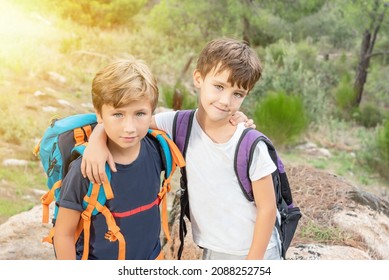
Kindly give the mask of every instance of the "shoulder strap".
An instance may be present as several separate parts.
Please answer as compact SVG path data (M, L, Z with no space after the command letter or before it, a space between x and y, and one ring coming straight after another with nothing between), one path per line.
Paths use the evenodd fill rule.
M274 186L278 186L275 191L278 199L277 203L280 204L283 198L290 209L293 207L293 202L291 190L282 160L278 155L270 139L262 133L254 129L246 128L242 134L236 149L234 163L234 169L240 185L247 199L251 201L254 199L253 196L251 182L249 178L249 171L255 147L260 140L264 141L267 145L270 156L277 167L278 176L273 176L273 180L279 180L278 182L274 182Z
M191 131L195 110L180 110L182 111L177 111L173 121L173 139L176 144L184 157L185 157L186 152L189 140L189 138Z
M180 110L182 111L177 111L173 121L173 139L175 143L176 143L182 154L185 157L189 141L189 139L192 127L195 110ZM187 188L187 180L186 171L185 167L181 169L181 176L180 183L181 191L180 204L179 231L180 245L178 251L178 259L180 259L183 251L184 239L187 233L186 222L185 224L184 217L187 216L190 220L189 208L189 204Z
M170 191L171 187L171 180L174 173L177 167L183 168L185 165L185 161L177 146L165 132L161 130L153 129L155 130L149 129L148 135L157 139L161 147L162 155L162 159L165 169L164 179L161 190L158 195L159 199L161 200L162 206L162 211L161 215L162 219L162 227L165 233L167 240L170 240L170 236L168 224L166 193Z

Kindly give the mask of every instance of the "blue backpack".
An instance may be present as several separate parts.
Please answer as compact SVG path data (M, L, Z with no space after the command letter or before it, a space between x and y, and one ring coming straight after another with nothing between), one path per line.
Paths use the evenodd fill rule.
M82 114L69 116L61 119L54 119L46 130L40 141L34 148L34 154L39 157L47 177L47 185L48 191L41 198L43 209L42 223L48 223L49 217L49 205L54 201L59 200L62 181L68 172L69 164L75 159L82 155L87 144L90 134L97 123L96 114ZM119 251L118 259L125 259L125 240L118 227L113 216L105 205L106 201L114 197L111 187L109 183L111 176L110 169L107 163L106 168L106 174L109 181L101 185L90 183L87 195L84 197L83 204L84 211L80 220L75 238L75 243L82 231L84 235L84 246L83 259L87 259L89 252L89 232L91 221L91 216L101 213L105 216L109 230L105 237L111 241L118 241ZM162 227L168 240L170 236L168 227L166 194L171 188L171 179L175 171L176 167L183 167L185 164L183 157L174 143L165 132L158 130L150 130L147 135L158 142L161 148L162 161L164 165L164 179L161 188L161 190L156 199L157 203L162 203ZM55 232L55 222L59 207L55 205L52 223L54 224L50 232L42 241L52 243Z
M253 153L258 142L263 140L266 144L270 155L277 168L272 174L273 182L275 190L277 207L281 217L281 221L276 220L276 227L280 236L282 247L282 253L283 260L294 236L299 220L302 215L299 207L294 207L289 181L282 162L270 139L256 129L246 128L240 138L235 152L234 163L234 170L244 195L250 201L254 201L251 182L249 178L249 168L251 164ZM184 157L188 146L195 110L183 110L176 113L173 124L173 133L172 137ZM181 169L181 196L180 200L181 210L180 214L179 235L181 243L178 252L178 259L180 259L182 254L184 243L184 239L187 233L187 229L184 219L185 215L190 220L186 172L185 167Z

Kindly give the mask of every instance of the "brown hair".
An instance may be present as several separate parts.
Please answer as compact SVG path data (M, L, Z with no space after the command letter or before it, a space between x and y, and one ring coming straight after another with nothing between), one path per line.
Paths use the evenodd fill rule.
M230 70L230 75L227 81L233 85L238 84L236 85L249 91L253 88L255 84L260 78L262 74L262 68L261 63L255 51L250 48L247 43L232 39L226 38L221 38L210 41L201 52L197 62L196 68L200 73L203 78L210 72L213 70L217 70L217 74L226 70Z
M92 83L92 99L94 107L98 113L101 113L102 106L105 104L110 105L116 108L121 107L135 101L147 99L150 101L153 112L157 106L159 93L156 80L149 68L142 60L130 59L121 59L113 62L99 71L95 76Z

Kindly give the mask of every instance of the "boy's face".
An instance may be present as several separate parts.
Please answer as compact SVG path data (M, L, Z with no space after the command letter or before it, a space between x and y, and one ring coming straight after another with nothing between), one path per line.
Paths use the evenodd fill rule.
M216 68L216 70L209 72L203 79L200 73L196 69L193 75L194 83L195 87L199 89L199 110L203 110L207 117L211 119L212 121L229 120L231 115L238 111L248 92L246 89L240 88L236 85L232 86L228 81L230 71L228 70L218 73Z
M130 150L133 148L139 147L141 141L146 135L152 120L152 107L149 100L144 101L134 101L124 107L114 108L113 106L104 104L102 107L101 114L97 114L99 123L103 123L109 142L109 147L113 155L116 149L119 153Z

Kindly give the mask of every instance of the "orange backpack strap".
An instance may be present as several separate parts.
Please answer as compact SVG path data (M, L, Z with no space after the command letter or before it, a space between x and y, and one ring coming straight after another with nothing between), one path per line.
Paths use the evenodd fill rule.
M75 128L73 131L75 143L75 146L78 146L84 144L86 141L85 136L89 139L90 134L92 133L92 129L91 125L85 125L87 126Z
M105 238L109 240L110 242L114 242L118 241L118 260L124 260L126 255L126 244L125 239L121 232L120 233L120 228L118 227L112 214L108 208L98 203L97 205L97 209L105 216L108 227L108 230L106 234L105 233Z
M165 234L167 240L169 241L171 240L168 223L168 219L167 202L167 198L166 194L169 190L170 191L171 186L170 185L170 180L164 180L162 188L158 196L161 201L162 205L161 212L161 218L162 228Z
M61 187L62 183L62 180L59 180L54 184L50 190L41 197L41 201L43 209L42 222L43 223L48 223L49 215L49 206L54 199L54 195L56 190Z
M161 218L162 228L168 241L171 240L169 229L168 221L167 200L166 194L171 190L171 179L178 165L180 167L185 167L185 161L180 151L176 145L164 131L156 129L153 130L149 130L149 133L157 139L158 136L162 136L169 148L171 156L171 166L166 166L165 174L165 178L162 184L162 188L158 195L159 199L160 199L162 204L161 211ZM167 170L170 170L170 173L168 174Z
M100 185L98 184L93 184L92 190L91 194L89 198L87 197L83 198L89 203L87 207L81 214L82 221L79 221L83 223L84 239L84 245L82 259L84 260L88 259L89 253L89 252L90 230L92 213L95 208L97 203L97 199L100 187Z

